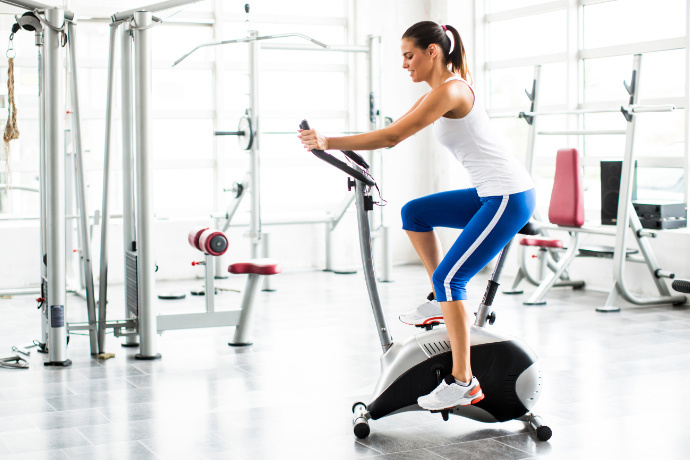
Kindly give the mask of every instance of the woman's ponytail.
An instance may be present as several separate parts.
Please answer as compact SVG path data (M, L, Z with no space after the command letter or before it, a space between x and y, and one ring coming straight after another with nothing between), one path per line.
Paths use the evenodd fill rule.
M453 27L446 24L445 29L452 34L453 39L450 45L447 60L451 67L451 71L460 75L464 79L473 84L471 75L469 71L465 49L461 38L457 30Z

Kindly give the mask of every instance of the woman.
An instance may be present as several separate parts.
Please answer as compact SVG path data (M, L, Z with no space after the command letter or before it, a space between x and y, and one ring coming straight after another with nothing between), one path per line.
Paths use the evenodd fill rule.
M467 282L497 255L531 217L535 206L534 184L524 167L516 161L497 136L471 85L464 47L456 28L425 21L413 25L403 35L401 45L404 69L408 71L413 82L426 82L431 90L419 99L407 113L388 127L368 133L341 137L327 137L313 130L300 130L301 141L306 149L371 150L394 146L432 123L435 138L449 149L468 171L473 188L443 192L410 201L402 209L403 226L429 274L433 290L427 300L414 311L400 316L402 322L417 325L445 321L452 349L453 371L428 395L418 398L418 404L426 410L441 410L475 403L484 398L479 383L472 373L470 363L470 331L472 316L465 307ZM464 229L444 257L435 230L436 226Z

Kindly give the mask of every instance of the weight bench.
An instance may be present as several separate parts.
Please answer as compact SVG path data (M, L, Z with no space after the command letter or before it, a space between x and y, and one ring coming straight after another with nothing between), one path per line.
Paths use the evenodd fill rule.
M558 226L580 228L584 223L584 190L578 150L571 148L557 150L556 167L548 215L549 222ZM584 281L574 281L569 279L566 270L577 255L579 250L579 232L571 231L567 246L561 239L545 237L525 237L518 242L522 246L539 248L540 269L538 285L536 290L524 304L529 305L538 305L545 304L544 297L553 286L572 286L576 288L584 287ZM524 258L511 289L506 294L513 294L522 293L517 287L523 279L529 278ZM544 276L546 266L552 270L551 274ZM549 264L548 259L549 254L557 262Z
M202 313L189 313L169 315L158 315L157 320L157 331L180 329L212 327L236 326L234 337L229 346L245 346L253 344L250 339L252 310L255 298L260 286L261 277L281 273L280 265L273 259L255 259L231 264L228 268L228 272L235 274L246 274L247 278L239 310L223 311L215 311L214 264L213 257L222 255L228 250L228 240L226 235L220 230L202 227L193 229L188 236L188 240L191 246L205 254L204 262L192 262L192 265L205 265L205 295L206 311Z
M524 256L520 268L510 291L504 293L509 294L523 293L516 288L522 280L528 278L538 287L524 303L526 305L546 305L545 297L551 288L567 286L579 289L585 286L584 280L571 280L567 273L568 267L576 257L590 257L613 258L614 248L609 246L593 246L581 247L579 237L584 221L584 191L579 153L576 149L568 148L557 151L555 175L548 215L550 223L570 233L570 239L567 244L558 238L542 237L525 237L518 242L521 246L538 248L538 253L535 257L539 260L538 281L533 281L527 272ZM640 251L633 249L626 249L626 258ZM550 274L546 275L548 269L552 270Z

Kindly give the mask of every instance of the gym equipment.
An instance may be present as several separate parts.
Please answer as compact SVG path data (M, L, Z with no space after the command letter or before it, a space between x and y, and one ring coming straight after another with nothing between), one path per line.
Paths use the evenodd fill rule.
M227 237L223 232L212 228L203 227L192 229L188 235L188 240L191 246L205 254L204 262L192 262L192 265L203 265L205 269L206 294L205 298L206 312L169 315L158 315L157 320L157 326L158 332L165 330L209 327L236 326L235 334L229 345L234 346L245 346L253 344L250 339L251 318L254 301L260 286L260 277L278 274L281 270L277 262L267 259L255 259L245 262L238 262L230 265L227 270L233 274L248 274L240 309L232 311L215 311L214 264L213 258L225 254L229 246Z
M214 136L237 136L239 147L244 150L250 150L253 144L254 136L251 119L247 110L244 116L240 118L238 125L237 131L215 131Z
M342 152L353 162L351 166L323 151L312 149L313 154L355 179L348 178L348 189L355 188L356 204L362 261L368 291L383 352L381 359L381 373L370 404L359 402L353 405L355 435L360 438L366 438L370 432L369 420L411 410L423 410L417 404L417 397L430 393L452 369L450 344L445 326L416 334L402 342L394 343L389 333L377 288L371 246L371 237L367 212L373 209L374 201L370 189L377 184L368 173L366 162L353 151ZM445 421L451 414L486 422L500 422L517 419L527 422L542 442L550 439L552 432L539 417L530 412L540 396L542 380L536 356L527 345L515 338L489 331L485 323L493 324L497 316L490 311L498 286L498 280L510 246L510 241L501 252L471 330L471 363L474 374L479 380L486 397L477 404L440 411ZM520 233L535 234L537 230L528 223ZM309 129L307 121L303 119L300 128Z
M672 288L677 291L679 292L686 293L690 294L690 280L681 279L677 279L672 282Z
M521 112L518 116L525 119L529 125L527 157L527 167L529 172L533 171L535 139L537 135L625 135L626 141L622 162L619 196L615 229L585 227L559 227L565 231L615 236L615 242L612 256L614 282L605 304L595 308L600 312L618 312L621 308L613 304L619 296L636 305L647 305L668 304L679 305L685 303L685 296L671 295L663 278L672 279L675 275L671 272L660 268L648 239L656 237L656 232L644 229L633 207L632 201L635 165L634 152L634 139L636 120L640 114L659 112L669 112L675 110L674 105L639 105L638 99L641 76L642 54L635 54L633 58L632 76L629 84L622 82L629 95L628 105L615 109L570 110L547 112L539 112L539 89L541 65L535 66L532 92L526 91L531 104L530 112ZM538 121L541 116L560 115L577 115L608 112L622 113L627 124L626 130L589 130L543 131L538 130ZM624 274L626 261L646 263L660 296L647 296L643 297L633 294L627 287ZM551 258L546 265L553 272L544 279L537 280L530 276L523 277L531 283L538 286L550 282L557 277L566 282L570 281L565 271L555 277L559 260L558 252L549 249L548 254ZM631 258L626 243L628 235L628 228L630 228L641 253L642 258ZM549 230L557 228L545 222L542 226L542 235L549 236ZM540 221L537 211L534 216ZM527 256L523 250L523 258Z
M0 358L0 368L17 369L29 369L29 363L25 359L18 355L15 356Z
M561 149L557 152L555 175L549 208L548 219L553 225L580 228L584 223L584 190L579 152L575 149ZM527 305L541 305L546 303L543 299L552 286L572 286L576 288L584 287L584 281L574 281L567 279L556 283L577 255L580 248L579 243L579 232L570 232L570 239L566 247L560 239L527 237L520 240L519 244L524 247L539 247L540 271L539 277L543 280L535 291L525 303ZM544 278L544 269L547 262L547 253L549 251L565 251L552 275ZM518 271L511 290L505 293L521 293L517 287L528 271L523 262Z
M66 289L66 194L65 179L66 173L65 136L65 83L70 84L71 110L71 130L74 152L77 202L79 206L80 250L88 312L88 325L79 328L89 331L92 354L96 352L96 323L88 225L85 200L85 187L82 157L80 110L78 95L76 52L76 25L73 12L36 2L23 0L0 0L0 2L27 10L12 28L13 35L21 30L33 31L38 52L39 110L39 157L41 260L41 337L42 349L48 349L48 359L44 365L63 367L71 365L71 360L67 359L66 344L70 328L65 320L67 304ZM65 58L69 61L66 67Z
M124 346L140 346L136 359L155 359L160 357L156 350L156 334L160 331L156 309L154 272L155 266L153 251L153 225L154 221L151 156L153 139L151 135L152 117L152 55L151 38L152 28L161 21L153 13L197 2L199 0L169 0L117 13L111 16L109 48L103 181L100 271L100 292L98 306L98 353L104 353L106 329L113 329L115 335L125 337ZM125 306L126 320L107 321L108 257L109 197L111 169L110 165L116 49L120 32L121 66L123 189L123 229L126 297Z
M248 30L247 36L239 38L200 44L186 53L174 62L174 68L199 49L224 45L249 44L249 94L250 104L240 122L236 131L214 131L215 136L237 136L241 148L247 149L250 156L249 169L242 180L230 190L237 194L231 201L225 214L214 215L215 225L224 231L229 228L233 216L248 189L251 195L249 232L250 242L250 257L257 258L263 249L263 257L268 257L268 234L262 232L262 227L271 223L264 222L260 207L260 171L259 164L261 140L262 136L269 133L260 130L261 124L259 97L259 63L261 50L328 52L363 54L367 59L367 87L369 110L368 130L373 130L383 127L386 122L381 109L380 98L382 84L380 59L382 42L379 36L368 36L366 45L329 45L301 33L293 33L270 35L261 35L255 30ZM353 200L349 200L331 214L321 219L295 220L283 221L279 225L289 225L323 223L326 227L326 271L333 271L333 249L332 234ZM381 213L374 223L374 237L380 237L383 262L380 278L384 281L391 281L392 262L389 249L388 229ZM280 43L279 39L290 37L299 39L305 44L293 43ZM249 5L245 3L244 8L249 25ZM380 160L372 163L380 164ZM264 290L270 290L266 285Z
M687 227L687 203L653 202L634 201L633 205L636 213L640 219L641 224L643 228L660 229L666 229L683 228Z

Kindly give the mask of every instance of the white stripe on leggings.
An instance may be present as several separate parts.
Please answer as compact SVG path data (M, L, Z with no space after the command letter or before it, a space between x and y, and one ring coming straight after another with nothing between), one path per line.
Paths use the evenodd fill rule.
M468 249L456 263L451 270L444 281L447 301L451 301L452 297L450 283L452 279L462 265L473 253L486 238L501 217L508 203L509 195L504 195L501 203L497 212L489 224L485 229Z

